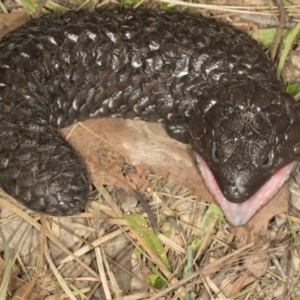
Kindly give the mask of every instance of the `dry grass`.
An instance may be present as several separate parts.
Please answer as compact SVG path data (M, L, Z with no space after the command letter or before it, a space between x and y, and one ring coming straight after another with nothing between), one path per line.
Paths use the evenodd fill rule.
M151 184L145 195L157 219L160 233L155 234L140 207L129 203L118 203L117 188L100 186L91 190L90 200L85 212L72 217L57 218L43 215L27 210L6 194L0 193L1 214L0 225L4 236L2 245L4 250L6 240L13 252L6 252L5 261L0 261L1 271L11 271L10 285L1 287L3 292L7 288L7 299L169 299L291 299L300 295L299 277L300 273L299 218L289 218L285 215L275 217L270 224L266 235L259 238L260 243L250 243L239 249L235 238L242 238L241 233L232 228L220 215L218 210L195 196L185 189L156 174L147 176ZM271 16L278 11L275 6L237 6L233 7L190 3L173 0L167 0L161 3L191 7L203 10L216 11L227 16L249 14ZM262 275L257 277L256 273L249 274L249 264L261 270L265 267L265 262L270 262ZM289 16L299 17L300 5L288 7ZM298 198L299 188L295 179L290 185L293 192ZM135 218L121 210L121 206L139 215ZM9 259L15 261L14 265L7 263ZM245 286L248 279L251 283ZM55 5L49 1L48 5Z

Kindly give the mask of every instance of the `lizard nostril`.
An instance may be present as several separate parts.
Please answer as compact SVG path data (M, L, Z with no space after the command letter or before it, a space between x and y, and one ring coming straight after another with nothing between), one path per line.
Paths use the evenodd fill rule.
M234 203L241 203L245 202L248 198L249 197L249 193L247 187L245 186L239 186L231 184L228 184L224 186L223 193L227 200Z

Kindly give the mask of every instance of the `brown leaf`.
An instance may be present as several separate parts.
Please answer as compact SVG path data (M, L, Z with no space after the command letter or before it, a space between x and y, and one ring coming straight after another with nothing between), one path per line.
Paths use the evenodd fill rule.
M124 161L143 167L164 176L168 176L175 182L188 188L198 196L209 202L213 201L212 197L207 190L191 156L189 146L178 142L168 137L164 130L162 124L148 123L140 121L117 119L98 119L84 122L82 127L77 125L67 140L75 147L86 163L92 180L96 185L101 183L118 186L128 190L128 181L124 180L121 170L121 166ZM269 204L256 214L248 224L242 227L236 228L236 245L240 248L252 242L256 245L265 238L269 220L275 215L287 211L288 207L287 202L288 194L285 186L280 191ZM233 288L234 293L238 292L241 288L266 273L268 264L267 253L259 250L258 253L245 258L244 263L245 270L241 277L237 280ZM70 132L71 127L61 130L65 136ZM266 245L262 243L260 249L264 249Z
M70 134L68 140L77 150L87 165L92 181L98 183L104 178L104 183L121 187L128 188L128 181L125 181L121 170L121 166L123 162L127 161L131 164L140 166L163 176L168 176L175 182L188 188L193 192L207 201L213 202L212 197L208 191L193 161L189 146L176 141L167 136L162 124L119 119L97 119L84 122L85 127L77 126L75 130ZM64 136L68 135L72 128L71 126L61 131Z
M254 281L261 276L262 276L267 272L268 264L268 253L264 249L268 248L269 244L265 239L266 234L268 227L269 220L274 216L287 211L288 209L288 193L286 187L283 187L277 194L268 204L268 205L256 214L251 220L251 221L244 226L235 228L236 237L235 242L239 249L252 242L256 245L260 245L260 249L254 254L245 258L244 261L244 265L245 269L242 275L236 282L232 294L236 294L243 287Z
M30 19L28 15L25 11L26 10L19 10L21 11L12 12L8 14L2 13L0 13L0 40L4 35L20 26L26 22Z
M43 289L38 286L31 286L31 283L25 281L19 278L12 274L11 275L10 280L8 288L8 294L11 295L11 299L19 299L21 298L25 300L29 299L32 300L39 300L46 296L50 295L49 294L46 290ZM2 258L0 256L0 274L2 274L5 266L4 267L4 262ZM30 291L24 298L24 294L27 293L27 290L31 290Z
M86 163L92 181L98 184L102 182L109 185L115 185L128 190L129 181L125 180L121 171L121 166L123 162L127 161L131 164L140 166L163 176L167 176L175 182L188 188L199 197L209 202L215 202L208 191L200 174L194 163L189 146L168 137L161 123L148 123L141 121L134 120L113 119L101 119L84 121L83 126L77 125L68 138L68 140L76 149ZM250 236L257 234L264 235L265 231L257 232L257 228L266 228L269 219L278 214L287 211L287 189L284 187L279 194L246 225L246 233L250 232ZM73 127L70 127L60 130L64 136L68 135Z

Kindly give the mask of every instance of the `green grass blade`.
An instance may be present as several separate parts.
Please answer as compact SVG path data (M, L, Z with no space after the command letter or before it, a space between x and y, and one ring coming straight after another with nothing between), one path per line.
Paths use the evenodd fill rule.
M141 238L145 244L147 244L168 269L170 269L170 267L168 259L166 254L163 248L163 246L160 240L156 235L153 229L148 227L146 223L146 221L144 217L138 214L134 214L130 215L125 215L125 219L133 229Z
M296 38L299 32L300 28L300 21L292 30L290 34L287 37L285 46L282 52L282 53L277 69L277 78L279 79L281 76L282 71L288 54L292 46L292 45Z

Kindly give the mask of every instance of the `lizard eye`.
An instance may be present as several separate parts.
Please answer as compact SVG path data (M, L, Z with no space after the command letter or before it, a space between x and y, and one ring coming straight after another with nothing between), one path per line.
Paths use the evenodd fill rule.
M216 145L217 144L213 143L212 156L213 161L217 163L219 162L219 157Z
M272 164L274 155L274 153L272 150L265 159L262 165L262 167L266 168L267 167L268 167Z

